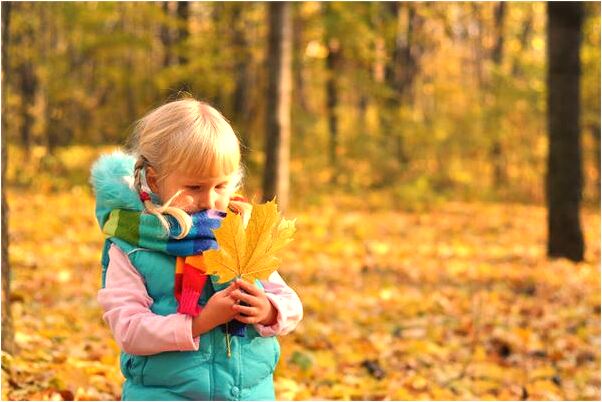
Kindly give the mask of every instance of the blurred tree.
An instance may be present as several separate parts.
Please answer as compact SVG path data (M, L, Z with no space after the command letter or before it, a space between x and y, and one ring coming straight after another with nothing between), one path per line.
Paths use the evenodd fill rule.
M307 90L305 80L305 73L304 69L305 65L304 61L305 45L304 35L305 25L305 21L303 17L302 12L293 10L293 69L294 81L293 90L294 102L292 103L298 104L303 112L308 112L309 110L307 95ZM299 9L303 7L303 3L294 2L292 7Z
M521 27L519 37L520 49L524 51L528 50L533 37L534 31L534 20L534 14L532 8L527 8L525 17ZM523 75L524 73L523 69L520 63L518 57L513 57L512 70L512 75L515 76Z
M1 246L2 308L2 337L1 347L3 351L13 354L15 350L12 316L11 312L10 281L9 247L8 227L9 221L9 210L5 191L7 158L7 106L6 102L7 98L7 76L9 63L7 50L10 39L9 34L10 18L12 2L2 2L1 6L2 38L2 67L2 116L1 123L3 135L1 137L1 230Z
M272 200L276 195L280 210L284 211L288 208L290 147L292 75L292 33L291 4L287 2L271 2L269 6L268 16L269 20L268 63L268 89L267 93L265 163L263 181L263 201Z
M53 86L48 84L48 73L50 62L49 60L57 50L58 34L56 25L54 21L54 10L46 7L40 7L39 9L41 24L44 28L43 33L38 39L41 44L40 49L41 60L48 68L40 68L42 72L41 86L40 90L42 94L43 101L43 113L41 117L43 121L44 133L48 154L54 154L56 147L63 143L68 143L71 139L73 131L68 127L63 126L61 121L54 112L57 103L55 97L49 93ZM83 112L83 108L78 108L79 116ZM75 58L75 52L71 52L71 59Z
M491 116L484 117L490 122L492 140L489 152L491 162L493 166L493 175L492 182L494 189L500 189L507 181L501 136L502 134L499 128L502 110L499 104L499 95L501 83L503 54L504 50L504 31L505 3L501 1L494 6L494 45L491 53L491 57L493 64L493 84L489 89L494 97Z
M173 53L173 46L174 38L172 33L170 21L172 17L170 7L170 1L164 1L158 4L160 5L162 12L162 22L160 26L160 35L161 41L163 48L163 56L162 67L167 68L171 66L174 58Z
M549 145L548 168L546 182L548 209L548 257L564 257L574 261L583 261L584 243L580 220L580 206L582 191L582 169L580 135L580 75L581 71L580 56L581 33L583 14L583 2L551 2L547 4L548 24L548 72L547 76L548 88L548 123Z
M227 20L229 13L229 3L223 2L212 2L209 10L211 26L210 32L212 36L205 37L205 41L210 37L212 38L212 44L207 43L211 51L206 60L211 67L209 73L214 79L221 78L213 83L210 98L212 103L223 109L232 111L227 107L228 101L232 100L226 88L231 86L231 79L226 83L220 73L225 73L231 76L232 72L230 62L235 58L231 51L228 41L231 36L231 30L230 21Z
M32 131L35 120L33 110L39 81L33 58L36 53L34 46L35 42L36 29L33 25L37 22L34 17L29 20L25 20L22 30L14 38L15 45L23 50L22 57L18 59L18 65L16 69L16 75L21 96L20 108L21 124L20 132L22 145L28 159L31 148L33 138ZM35 13L36 4L32 3L22 3L17 6L19 11L25 13Z
M331 167L336 160L337 190L357 193L371 187L403 200L407 195L463 191L467 197L494 197L501 200L543 201L543 187L536 185L544 174L546 161L545 114L545 3L515 3L301 2L293 4L293 92L291 102L291 123L296 134L291 140L291 185L303 194L310 188L327 191L334 176ZM75 2L25 2L14 5L9 50L13 78L8 84L8 142L24 147L47 144L49 153L65 145L120 143L139 114L173 97L181 88L215 105L231 120L243 144L244 161L249 171L248 190L263 185L252 178L259 171L265 156L259 145L265 135L268 79L272 78L267 72L268 3L170 2L157 3ZM600 23L598 3L588 3L587 33L582 44L582 116L583 132L584 202L599 200L599 151ZM58 158L41 159L46 169Z
M135 85L134 56L133 52L127 52L123 57L123 61L124 69L122 77L123 77L123 87L126 110L127 110L127 120L133 122L139 117L137 109L136 94L137 86ZM128 29L136 35L137 21L133 18L134 14L129 11L130 4L124 2L119 4L121 9L119 21L119 27L121 31L126 32Z
M427 44L420 43L419 36L425 18L418 12L418 6L405 2L384 2L375 4L376 9L371 16L372 29L376 30L373 76L376 90L374 95L375 101L379 108L378 117L380 142L384 162L381 166L382 173L374 184L380 187L399 183L400 172L407 172L411 160L410 156L411 152L408 143L412 134L411 129L412 117L416 108L415 88L416 82L421 72L420 62Z
M595 177L592 181L594 189L591 193L595 198L595 203L599 204L600 200L601 178L601 128L600 123L601 113L600 102L601 98L600 87L600 8L600 3L589 2L585 4L585 16L583 38L584 41L582 47L581 56L583 72L582 76L581 87L583 109L581 114L584 132L584 135L591 135Z
M393 91L388 98L388 106L398 113L401 107L412 108L414 101L413 94L415 81L419 71L419 62L422 50L416 38L416 32L420 27L422 20L421 16L417 14L414 3L388 2L387 5L394 22L394 33L390 47L390 61L385 68L385 80ZM395 152L398 163L402 168L410 161L404 142L404 133L401 127L393 129L394 125L389 124L390 134L394 136Z
M233 47L234 61L234 65L235 87L233 93L233 119L237 128L242 128L247 127L250 123L251 113L251 76L251 70L252 56L250 47L246 35L248 30L247 21L244 15L244 4L239 2L230 3L231 11L230 17L231 35L231 46ZM242 158L245 165L248 158L248 153L251 146L251 139L246 129L238 130L242 145Z
M189 9L189 2L185 1L177 1L178 33L177 37L178 49L177 57L179 66L184 67L189 63L189 47L188 40L190 35L189 26L189 18L190 14ZM182 78L177 85L177 91L191 92L192 88L190 82L187 78Z
M337 114L339 99L339 87L338 78L341 73L341 43L338 37L333 31L332 25L336 23L336 17L335 12L331 3L327 2L322 4L325 29L324 30L324 42L327 48L326 67L326 73L327 77L326 82L326 111L328 123L329 139L328 151L330 166L332 172L330 180L331 184L336 184L338 180L339 169L337 156L339 145L339 120Z
M177 1L177 13L179 25L178 30L178 41L181 45L188 39L190 35L189 30L189 3L185 1ZM178 53L178 62L180 65L184 65L188 63L188 55L186 51L183 50Z

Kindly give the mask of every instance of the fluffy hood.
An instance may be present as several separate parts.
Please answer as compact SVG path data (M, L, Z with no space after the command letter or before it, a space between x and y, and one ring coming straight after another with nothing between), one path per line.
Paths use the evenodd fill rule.
M103 155L92 165L90 181L94 191L96 200L96 215L99 225L102 227L112 209L124 209L142 211L143 205L137 193L134 188L134 178L133 173L136 160L133 156L127 154L121 151L117 151L110 154Z

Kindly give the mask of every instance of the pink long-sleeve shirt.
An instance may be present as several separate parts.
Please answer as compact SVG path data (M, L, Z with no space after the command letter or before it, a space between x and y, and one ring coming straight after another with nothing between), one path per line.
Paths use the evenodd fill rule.
M127 353L138 355L148 355L168 351L184 351L199 350L199 337L192 337L192 317L178 313L165 316L155 314L150 310L153 300L148 294L143 278L129 260L125 253L115 245L111 245L109 252L110 259L106 274L105 287L98 292L97 298L104 312L103 318L109 326L118 345ZM266 295L277 311L277 321L272 327L254 323L256 329L261 336L283 335L293 331L302 318L304 309L296 292L289 287L278 273L274 272L267 281L261 281Z

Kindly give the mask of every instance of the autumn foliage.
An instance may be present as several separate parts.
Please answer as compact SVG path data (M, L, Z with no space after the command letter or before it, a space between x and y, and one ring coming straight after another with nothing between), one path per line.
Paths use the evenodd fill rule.
M216 235L223 251L207 253L208 267L224 281L236 276L265 277L275 268L302 299L305 317L294 332L279 339L282 352L275 374L276 397L281 400L600 400L600 3L587 2L580 37L580 160L572 165L582 170L580 224L585 240L585 260L579 263L546 257L547 221L545 178L550 147L547 131L547 4L539 2L293 2L291 80L290 206L282 220L272 203L256 208L246 230L240 218L230 214ZM246 198L261 200L261 177L266 168L265 133L270 118L268 24L268 2L3 2L3 11L12 6L10 25L3 36L2 139L8 154L5 187L9 208L10 297L16 348L13 354L2 352L2 400L114 400L122 397L119 353L95 296L101 285L101 250L104 239L94 217L94 201L88 182L90 164L100 154L122 144L138 117L184 90L213 104L230 120L242 143Z
M306 315L296 331L280 339L283 351L275 376L277 399L376 399L578 399L599 400L600 396L600 211L585 210L582 215L587 245L586 261L578 264L545 258L545 208L535 205L447 202L417 211L371 206L342 207L344 201L335 197L326 205L292 209L286 218L296 218L295 240L282 250L280 274L301 295ZM10 261L12 265L12 302L18 354L2 356L2 398L16 400L119 400L122 379L118 364L118 349L104 321L95 295L100 285L100 254L103 238L93 218L94 203L89 187L84 185L52 191L61 182L39 182L41 190L9 186L10 226Z

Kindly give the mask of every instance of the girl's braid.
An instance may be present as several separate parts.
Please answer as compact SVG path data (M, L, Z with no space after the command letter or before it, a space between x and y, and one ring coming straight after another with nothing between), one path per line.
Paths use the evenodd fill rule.
M181 191L179 191L169 200L162 206L158 206L153 203L148 194L142 188L141 178L143 169L150 165L144 156L140 155L134 166L134 187L144 205L146 211L156 216L169 234L170 226L163 214L167 214L173 216L180 225L181 231L179 235L174 237L176 239L180 239L186 236L189 232L192 225L192 219L186 212L178 208L170 206L171 202L179 195Z
M136 162L134 166L134 187L139 194L142 190L141 183L141 172L144 167L148 164L146 159L144 156L140 155Z

